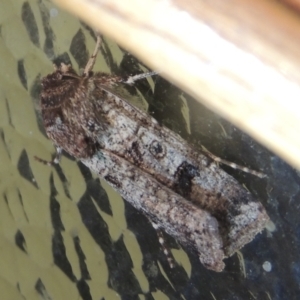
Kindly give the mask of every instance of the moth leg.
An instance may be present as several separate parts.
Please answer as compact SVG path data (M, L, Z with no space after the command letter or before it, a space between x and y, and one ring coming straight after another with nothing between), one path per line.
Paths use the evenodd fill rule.
M57 146L54 148L56 149L56 153L54 159L51 161L47 161L40 158L36 156L34 156L35 159L40 162L48 166L52 166L56 164L59 164L61 157L62 152L62 148Z
M165 256L166 256L168 263L170 267L170 268L174 268L176 265L174 258L171 252L169 247L165 244L164 233L157 224L152 222L152 225L153 227L156 231L158 239L159 242Z
M133 76L129 76L125 81L123 78L122 82L127 84L129 85L133 85L136 81L149 77L156 75L157 75L161 72L153 71L152 72L148 72L140 74L135 75Z
M92 55L86 65L83 74L86 77L93 68L96 60L97 55L100 49L102 42L101 34L97 33L97 39L94 51ZM159 74L159 72L155 71L151 71L153 72L148 72L132 76L129 76L126 80L122 80L122 82L127 84L132 85L138 80L149 77Z
M219 163L226 165L234 169L240 170L246 173L247 173L251 174L260 178L263 178L267 176L265 174L248 168L234 163L221 158L216 156L203 147L202 148L202 149L205 154L216 162Z
M97 39L94 51L92 55L86 65L83 74L85 76L87 76L91 70L92 70L96 60L97 55L102 43L102 39L99 33L97 33Z

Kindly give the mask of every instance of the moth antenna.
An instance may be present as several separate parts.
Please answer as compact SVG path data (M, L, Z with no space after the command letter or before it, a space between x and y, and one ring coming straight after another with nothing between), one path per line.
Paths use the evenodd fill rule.
M96 60L97 55L102 43L102 39L99 33L97 33L97 39L94 51L92 55L88 61L85 67L83 74L86 77L93 68Z
M133 85L136 81L149 77L156 75L157 75L161 72L155 71L151 71L153 72L148 72L140 74L135 75L133 76L129 76L125 81L123 78L122 82L127 84L129 85Z
M164 237L164 233L163 232L157 224L152 222L152 225L153 227L156 231L158 239L159 242L165 256L171 269L173 269L176 265L174 258L171 252L169 247L166 245Z
M202 149L204 153L216 162L219 163L226 165L234 169L240 170L246 173L247 173L251 174L260 178L262 178L266 177L266 174L248 168L237 164L226 160L214 155L202 146Z

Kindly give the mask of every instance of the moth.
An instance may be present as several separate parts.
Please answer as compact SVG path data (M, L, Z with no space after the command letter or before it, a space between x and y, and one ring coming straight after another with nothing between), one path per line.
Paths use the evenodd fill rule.
M127 101L128 96L124 85L131 84L142 78L156 74L155 72L124 78L92 70L102 39L98 37L95 50L82 75L78 75L71 66L62 64L52 73L43 78L40 102L42 117L46 132L57 148L58 156L63 150L78 159L93 171L103 178L137 209L145 214L157 228L161 229L198 254L200 261L206 268L216 271L222 271L224 267L223 259L230 256L236 251L252 240L257 233L261 232L269 218L262 204L258 201L232 177L218 166L217 159L205 152L196 150L178 135L160 124L153 118ZM57 157L54 162L59 162Z

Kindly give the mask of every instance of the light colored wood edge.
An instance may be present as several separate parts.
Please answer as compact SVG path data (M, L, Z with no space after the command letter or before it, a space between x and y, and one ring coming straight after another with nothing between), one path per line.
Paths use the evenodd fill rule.
M154 69L163 71L163 75L210 108L229 120L294 166L300 169L300 111L299 107L300 95L300 22L298 16L290 9L277 2L269 0L252 1L248 0L239 1L235 0L227 1L216 0L210 1L177 0L171 1L149 0L55 0L57 4L73 13L127 49Z

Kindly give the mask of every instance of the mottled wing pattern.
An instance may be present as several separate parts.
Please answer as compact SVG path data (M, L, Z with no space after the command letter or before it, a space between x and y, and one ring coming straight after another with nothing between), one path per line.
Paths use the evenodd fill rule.
M66 13L57 9L50 1L10 1L0 0L0 23L1 27L0 46L1 59L0 90L0 189L0 276L1 296L5 299L138 299L244 299L251 297L262 299L297 299L299 287L299 237L298 233L299 174L276 157L271 155L246 136L192 100L188 96L161 79L157 80L154 91L146 82L137 84L138 90L148 102L149 111L158 120L187 138L189 131L193 133L190 139L199 140L214 154L242 164L246 164L269 171L267 182L233 172L249 189L260 198L268 199L268 211L277 228L269 227L269 239L262 235L242 250L243 256L234 256L226 261L227 269L221 274L214 274L203 268L192 253L181 251L173 238L165 237L178 264L171 270L159 247L155 232L145 217L120 198L114 191L93 175L86 167L67 156L55 169L46 167L34 160L34 156L50 158L54 150L52 144L46 137L37 106L41 78L53 71L52 62L72 63L75 67L84 68L95 42L90 29ZM106 38L95 69L117 74L123 66L128 74L135 74L141 71L137 62ZM263 267L270 264L275 267L268 273Z

